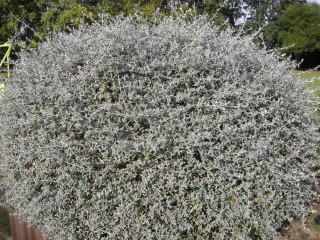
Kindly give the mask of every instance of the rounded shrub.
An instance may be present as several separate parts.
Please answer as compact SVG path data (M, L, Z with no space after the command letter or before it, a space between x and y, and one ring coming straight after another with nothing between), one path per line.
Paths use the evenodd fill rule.
M318 137L311 115L315 108L311 94L300 79L294 77L291 72L293 64L276 53L260 49L252 42L253 36L242 36L230 30L221 31L204 17L196 16L191 22L182 17L168 17L151 23L129 17L84 27L70 34L58 33L36 49L21 54L12 79L6 87L1 103L0 124L2 171L5 177L6 199L20 216L42 229L55 240L146 239L275 239L279 229L294 218L305 216L309 204L315 196L315 172L317 167L316 146Z

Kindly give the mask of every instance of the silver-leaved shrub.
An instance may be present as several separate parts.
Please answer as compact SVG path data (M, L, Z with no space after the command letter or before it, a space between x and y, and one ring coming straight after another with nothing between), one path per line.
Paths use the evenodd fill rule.
M252 42L253 36L242 36L230 30L221 31L204 17L196 17L191 21L178 17L169 17L153 23L127 18L117 19L92 26L86 26L70 34L58 33L35 50L22 53L18 62L12 79L5 89L1 103L0 124L2 167L7 202L27 221L40 227L55 240L148 239L275 239L279 228L296 217L305 217L309 204L315 196L316 143L319 139L311 115L315 108L311 94L300 79L295 78L290 71L295 64L275 53L260 49Z

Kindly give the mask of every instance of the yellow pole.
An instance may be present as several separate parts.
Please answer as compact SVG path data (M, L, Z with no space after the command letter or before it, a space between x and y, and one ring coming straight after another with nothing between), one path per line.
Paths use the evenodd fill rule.
M7 60L7 76L10 77L10 53L12 49L13 48L11 43L9 42L4 43L6 44L0 45L0 47L7 47L8 49L5 54L0 63L0 68L1 68L5 60Z
M7 56L7 76L10 77L10 51L9 54Z
M1 68L8 55L8 51L7 51L0 63L0 68Z

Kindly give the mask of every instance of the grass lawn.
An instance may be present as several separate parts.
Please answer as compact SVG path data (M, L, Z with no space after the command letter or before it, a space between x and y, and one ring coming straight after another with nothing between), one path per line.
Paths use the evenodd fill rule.
M317 78L319 78L315 80L320 81L320 71L297 71L295 72L303 78L308 79Z
M316 89L318 94L320 94L320 71L296 71L295 74L296 74L303 78L307 80L312 80L312 82L308 83L308 87L309 86Z

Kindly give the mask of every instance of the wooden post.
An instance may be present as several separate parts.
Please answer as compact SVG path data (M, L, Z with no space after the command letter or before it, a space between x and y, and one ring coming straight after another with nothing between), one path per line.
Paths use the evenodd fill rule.
M12 239L13 240L45 240L44 236L41 231L37 228L32 227L28 227L28 225L16 216L10 216L11 231Z

